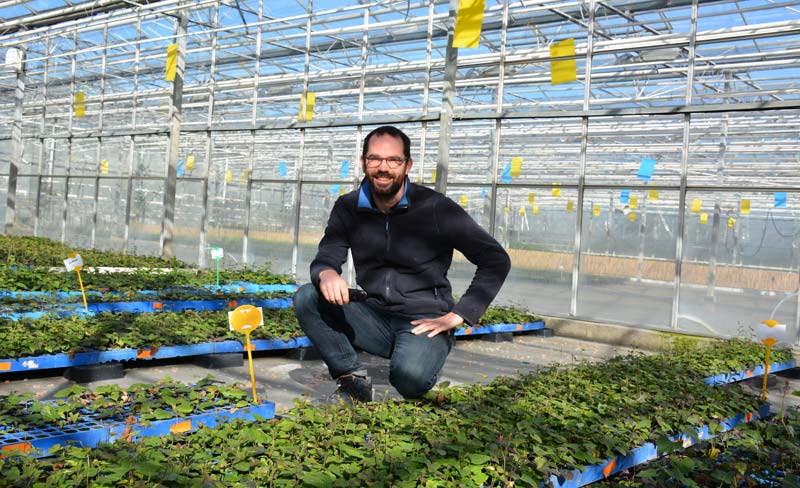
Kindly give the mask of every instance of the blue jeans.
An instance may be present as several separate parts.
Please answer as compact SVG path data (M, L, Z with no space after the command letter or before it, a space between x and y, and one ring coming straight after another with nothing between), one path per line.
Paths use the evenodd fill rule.
M354 345L369 353L390 359L390 383L406 398L418 398L435 385L439 374L454 342L453 333L447 333L428 338L427 334L415 335L411 333L411 318L391 314L374 308L364 302L355 302L342 306L330 304L312 284L305 284L294 294L294 310L301 327L319 351L333 378L365 368L358 358Z

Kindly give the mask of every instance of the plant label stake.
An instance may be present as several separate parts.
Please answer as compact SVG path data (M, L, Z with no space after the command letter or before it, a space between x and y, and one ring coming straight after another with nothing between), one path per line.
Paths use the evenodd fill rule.
M263 312L261 307L256 307L252 305L242 305L233 310L228 312L229 326L231 330L245 334L249 368L254 402L258 403L256 391L256 385L252 358L250 338L250 333L259 326L263 325Z
M216 260L216 283L217 289L219 286L220 261L223 258L224 254L222 247L215 247L211 249L211 258Z
M80 271L83 265L82 259L80 255L76 253L72 253L68 258L63 261L68 272L75 270L76 271L80 287L82 294L84 307L87 312L88 310L88 306Z
M766 394L768 374L770 369L769 357L772 346L780 342L785 340L786 332L786 325L782 324L775 320L770 319L764 321L756 327L756 335L757 339L766 345L766 353L764 377L763 381L761 397L762 401L766 400Z

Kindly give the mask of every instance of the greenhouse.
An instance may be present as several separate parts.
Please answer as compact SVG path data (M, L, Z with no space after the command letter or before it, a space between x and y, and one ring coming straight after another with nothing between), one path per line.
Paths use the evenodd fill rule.
M0 376L0 486L588 486L800 486L800 378L795 358L800 350L800 1L762 0L12 0L0 1ZM433 379L417 393L407 391L399 343L414 335L412 366L431 369ZM341 364L309 317L345 338L359 367ZM385 354L356 323L364 310L393 330ZM396 176L397 185L382 193L383 181ZM414 333L397 333L397 316ZM374 392L361 399L363 378ZM344 388L348 402L331 401Z

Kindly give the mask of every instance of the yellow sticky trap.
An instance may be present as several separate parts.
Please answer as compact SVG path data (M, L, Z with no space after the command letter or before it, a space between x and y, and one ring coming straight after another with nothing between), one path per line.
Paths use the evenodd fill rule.
M702 224L707 224L708 220L708 214L706 213L701 213L699 217L699 222Z
M750 213L750 200L746 199L742 199L740 203L740 212L741 214L746 215Z
M600 206L595 205L593 208L593 216L597 217L600 216L601 210Z
M460 198L460 205L463 207L467 207L468 203L468 198L466 195L462 195Z
M694 213L699 213L702 207L702 200L698 199L694 199L691 204L691 212Z
M185 168L190 171L194 169L195 161L195 156L191 155L189 155L186 160Z
M733 228L735 224L736 220L733 218L728 218L727 223L727 227L729 228Z
M629 221L631 222L635 222L636 218L636 212L630 212L628 216Z
M535 201L535 194L532 192L530 192L528 198L528 203L531 205L533 205Z
M568 212L572 212L574 208L574 204L572 200L568 200L566 206L566 211Z
M165 75L165 81L173 81L175 78L177 69L178 53L178 43L171 43L167 48L166 70Z
M433 169L431 179L432 179L432 183L436 183L437 174L437 170L435 169Z
M306 100L305 121L308 122L312 121L315 104L315 93L309 92L307 95Z
M576 59L570 59L568 60L551 60L551 84L554 85L573 81L577 80ZM575 52L574 38L570 38L550 45L550 54L551 58L574 56Z
M526 216L526 209L523 205L519 210L519 215L522 217Z
M305 111L306 98L305 94L301 94L300 102L299 106L298 119L300 122L304 121Z
M561 195L561 189L558 187L553 187L551 191L551 195L554 197L560 197Z
M521 170L523 159L520 157L513 157L511 161L510 176L514 178L521 176Z
M504 213L506 214L510 214L511 208L510 206L506 205L504 207Z
M226 171L226 176L225 178L227 183L231 183L233 178L233 176L232 169L231 171L230 169Z
M339 195L343 195L347 193L348 191L348 189L346 187L342 186L339 189Z
M101 165L100 170L101 170L101 174L108 174L109 172L109 161L104 159L104 160L101 161Z
M659 198L659 194L658 190L650 189L652 190L648 190L648 199L651 200L658 200Z
M532 211L534 215L538 215L539 213L539 207L538 205L534 205L533 207L532 205Z
M452 47L459 48L474 48L478 47L482 25L485 5L484 0L459 0L459 4Z
M81 118L85 116L85 94L83 91L75 92L74 99L74 113L77 118Z
M631 209L637 209L638 207L638 197L636 196L630 196L629 201L629 205Z
M250 171L249 169L245 169L245 170L240 178L240 182L244 184L249 179Z

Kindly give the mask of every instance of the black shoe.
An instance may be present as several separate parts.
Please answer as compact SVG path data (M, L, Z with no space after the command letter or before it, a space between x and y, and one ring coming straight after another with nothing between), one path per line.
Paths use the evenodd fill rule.
M374 400L374 390L370 376L366 376L366 371L361 370L356 372L340 376L337 380L339 386L334 394L339 396L343 401L358 402L370 402Z

